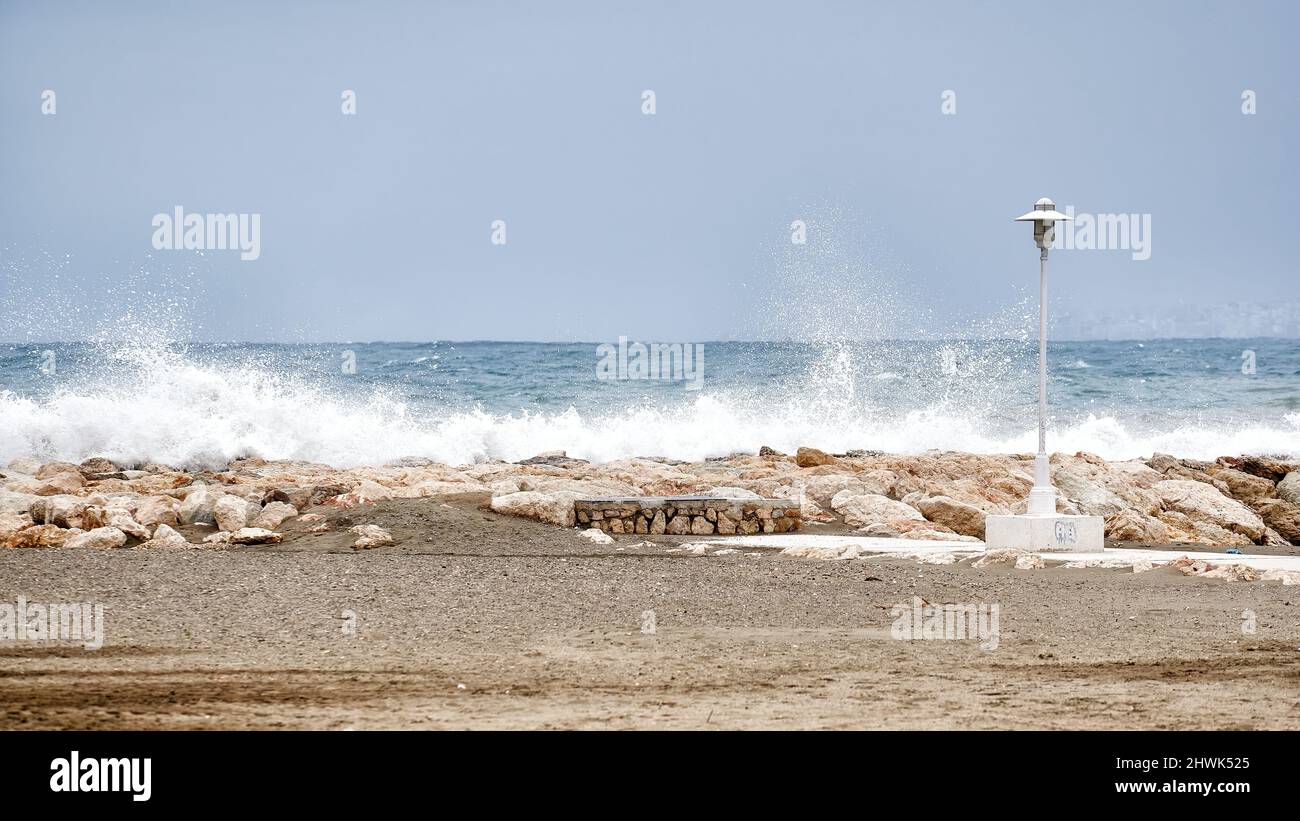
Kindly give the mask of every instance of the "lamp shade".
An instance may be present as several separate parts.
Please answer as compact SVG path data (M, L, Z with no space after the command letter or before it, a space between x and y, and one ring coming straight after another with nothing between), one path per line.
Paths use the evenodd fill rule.
M1072 217L1055 210L1055 203L1049 198L1044 197L1038 200L1035 205L1035 209L1015 219L1015 221L1031 221L1048 222L1072 220Z

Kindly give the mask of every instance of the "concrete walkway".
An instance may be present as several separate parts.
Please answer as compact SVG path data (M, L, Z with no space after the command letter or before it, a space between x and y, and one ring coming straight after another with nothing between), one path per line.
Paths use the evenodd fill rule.
M701 539L699 543L736 548L779 550L791 547L836 548L849 545L857 546L863 552L912 556L961 552L976 555L984 552L985 546L980 542L914 540L846 535L842 536L803 534L774 534L765 535ZM1181 556L1218 564L1241 564L1260 570L1287 570L1300 571L1300 556L1285 556L1237 555L1225 553L1174 549L1166 550L1108 548L1102 552L1043 552L1039 554L1045 562L1076 562L1101 561L1131 565L1143 559L1160 566Z

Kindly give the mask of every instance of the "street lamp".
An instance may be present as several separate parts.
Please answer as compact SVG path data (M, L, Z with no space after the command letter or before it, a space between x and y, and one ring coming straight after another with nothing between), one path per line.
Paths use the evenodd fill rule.
M1056 493L1050 478L1050 466L1046 448L1046 427L1047 405L1046 395L1047 375L1046 361L1047 313L1047 263L1049 250L1055 238L1055 223L1059 220L1064 221L1074 219L1055 210L1055 203L1045 196L1036 202L1034 210L1015 219L1033 223L1035 244L1040 248L1040 307L1039 330L1038 393L1038 450L1035 458L1034 485L1029 496L1027 512L1031 514L1051 514L1056 512Z
M1104 550L1104 521L1101 516L1057 514L1056 492L1051 482L1050 465L1046 447L1047 319L1047 263L1049 250L1055 238L1055 226L1058 221L1067 221L1073 218L1057 211L1051 198L1037 200L1034 210L1015 219L1033 223L1035 244L1040 248L1040 294L1038 392L1038 447L1034 462L1034 479L1027 503L1026 513L1021 515L990 515L985 518L985 542L988 549L1012 548L1029 551L1054 551L1098 552Z

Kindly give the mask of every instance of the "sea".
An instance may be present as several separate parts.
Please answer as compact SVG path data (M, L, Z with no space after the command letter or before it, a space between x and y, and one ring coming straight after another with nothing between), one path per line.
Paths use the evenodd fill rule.
M561 343L458 341L303 344L204 344L154 340L0 344L0 469L15 458L76 461L102 455L125 465L154 462L191 468L218 467L237 457L302 460L352 468L418 457L450 464L522 459L553 450L598 463L632 456L698 460L770 447L787 454L804 445L839 454L854 449L910 454L936 449L986 453L1032 453L1037 442L1037 343L1034 339L790 342L721 341L650 348L652 340ZM1052 343L1049 347L1049 451L1093 453L1108 459L1146 458L1158 451L1196 460L1252 453L1300 459L1300 341L1287 339L1179 339ZM650 356L665 364L648 379Z

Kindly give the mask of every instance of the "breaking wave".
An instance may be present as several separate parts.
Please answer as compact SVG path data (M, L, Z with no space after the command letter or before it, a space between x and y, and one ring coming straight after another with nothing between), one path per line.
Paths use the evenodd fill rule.
M238 456L313 461L344 467L381 464L405 457L423 457L455 465L494 459L516 460L554 449L597 463L636 455L695 460L768 446L787 452L809 445L835 453L860 448L903 454L938 449L985 453L1032 452L1037 441L1027 404L1010 411L976 394L959 392L943 397L921 390L929 401L890 405L861 396L840 352L832 352L807 372L805 383L747 392L736 390L679 391L615 400L581 399L555 406L505 410L468 395L453 401L412 390L409 382L373 380L360 388L343 389L339 383L251 352L224 362L201 361L181 348L145 346L94 349L99 362L89 373L43 395L12 390L0 391L0 465L19 457L75 461L102 455L124 464L155 462L188 467L217 467ZM1161 424L1111 413L1079 413L1054 424L1049 435L1053 451L1088 451L1110 459L1142 457L1161 451L1195 459L1249 453L1300 456L1300 412L1277 412L1275 417L1213 422L1197 417L1179 419L1170 411ZM886 390L911 377L899 374L895 380L863 379L868 388Z

